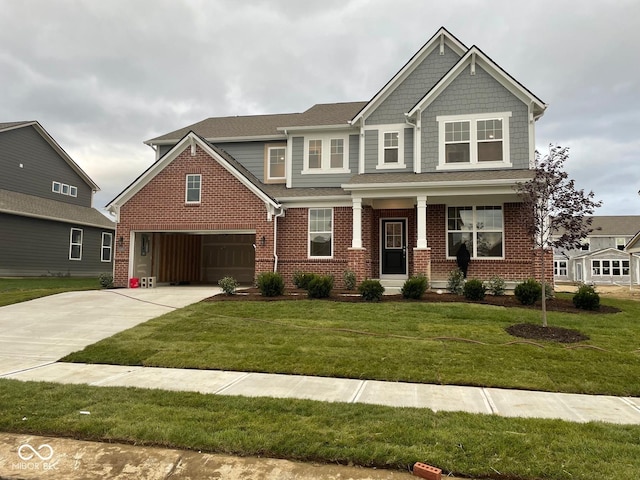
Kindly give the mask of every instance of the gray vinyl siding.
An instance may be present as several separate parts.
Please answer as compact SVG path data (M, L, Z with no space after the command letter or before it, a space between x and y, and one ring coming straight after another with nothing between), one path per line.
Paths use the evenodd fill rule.
M381 104L366 120L366 125L391 124L404 123L405 119L404 114L410 110L444 75L460 58L453 50L445 46L443 55L439 55L439 45L434 49L415 69Z
M261 181L264 182L265 164L265 142L240 142L238 143L224 143L216 144L216 146L226 151ZM273 144L284 144L284 142L276 142Z
M301 174L304 167L304 137L294 137L291 139L292 143L292 187L308 187L312 188L327 187L338 187L343 184L348 182L354 174L358 173L358 158L359 140L358 135L349 135L348 142L348 161L350 173L341 173L335 174L331 173L315 174Z
M404 146L404 152L400 152L400 155L403 156L406 167L404 168L379 170L377 169L379 149L379 139L382 133L377 130L365 130L365 173L396 172L400 172L413 171L413 156L414 152L413 137L414 135L412 127L404 128L403 138Z
M28 126L0 133L0 168L2 172L0 176L0 189L12 191L51 199L62 202L91 207L92 197L92 189L47 142L32 126ZM77 187L78 192L77 198L52 192L52 185L53 181Z
M62 275L92 277L98 277L100 273L113 271L113 262L101 262L102 233L114 233L111 230L0 213L0 276L33 276ZM70 232L72 227L83 230L82 260L69 260Z
M438 163L438 125L435 117L443 115L453 115L476 114L498 112L512 112L509 125L510 131L510 155L513 168L518 169L529 168L528 107L479 66L476 65L476 75L470 75L470 66L466 67L458 76L428 107L422 114L422 172L435 171Z

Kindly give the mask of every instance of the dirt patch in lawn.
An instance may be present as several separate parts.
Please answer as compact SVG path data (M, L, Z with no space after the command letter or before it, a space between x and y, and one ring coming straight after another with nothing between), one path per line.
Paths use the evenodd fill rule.
M527 323L522 323L507 327L505 331L511 335L522 338L541 340L552 341L562 343L574 343L589 340L589 336L582 333L577 330L551 326L543 327L542 325L538 325Z

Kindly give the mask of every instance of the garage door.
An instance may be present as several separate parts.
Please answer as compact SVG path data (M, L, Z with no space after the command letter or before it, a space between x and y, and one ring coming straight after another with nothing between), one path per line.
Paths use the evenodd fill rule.
M202 240L203 280L208 283L215 283L220 279L226 276L230 276L242 283L253 283L255 271L255 235L247 234L217 234L215 235L204 235Z

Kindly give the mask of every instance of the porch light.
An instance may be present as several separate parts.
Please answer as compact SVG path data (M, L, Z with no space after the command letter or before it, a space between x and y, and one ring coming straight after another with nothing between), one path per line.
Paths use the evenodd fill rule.
M261 236L260 245L264 247L266 244L266 238L263 234L262 238Z
M124 250L124 240L123 236L120 236L117 241L117 248L119 252L123 252Z

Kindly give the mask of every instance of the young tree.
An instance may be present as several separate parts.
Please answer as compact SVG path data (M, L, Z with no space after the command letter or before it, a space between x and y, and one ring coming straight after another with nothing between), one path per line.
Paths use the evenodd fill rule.
M571 249L578 247L591 231L592 218L587 216L593 215L595 209L601 206L602 202L593 200L595 195L591 190L587 195L583 190L576 189L574 180L568 178L568 174L564 170L564 164L569 157L569 148L550 144L548 153L542 157L536 150L535 165L535 177L524 183L518 183L516 188L529 215L525 220L535 248L541 252L540 258L542 277L542 325L547 327L545 263L545 250L557 248Z

